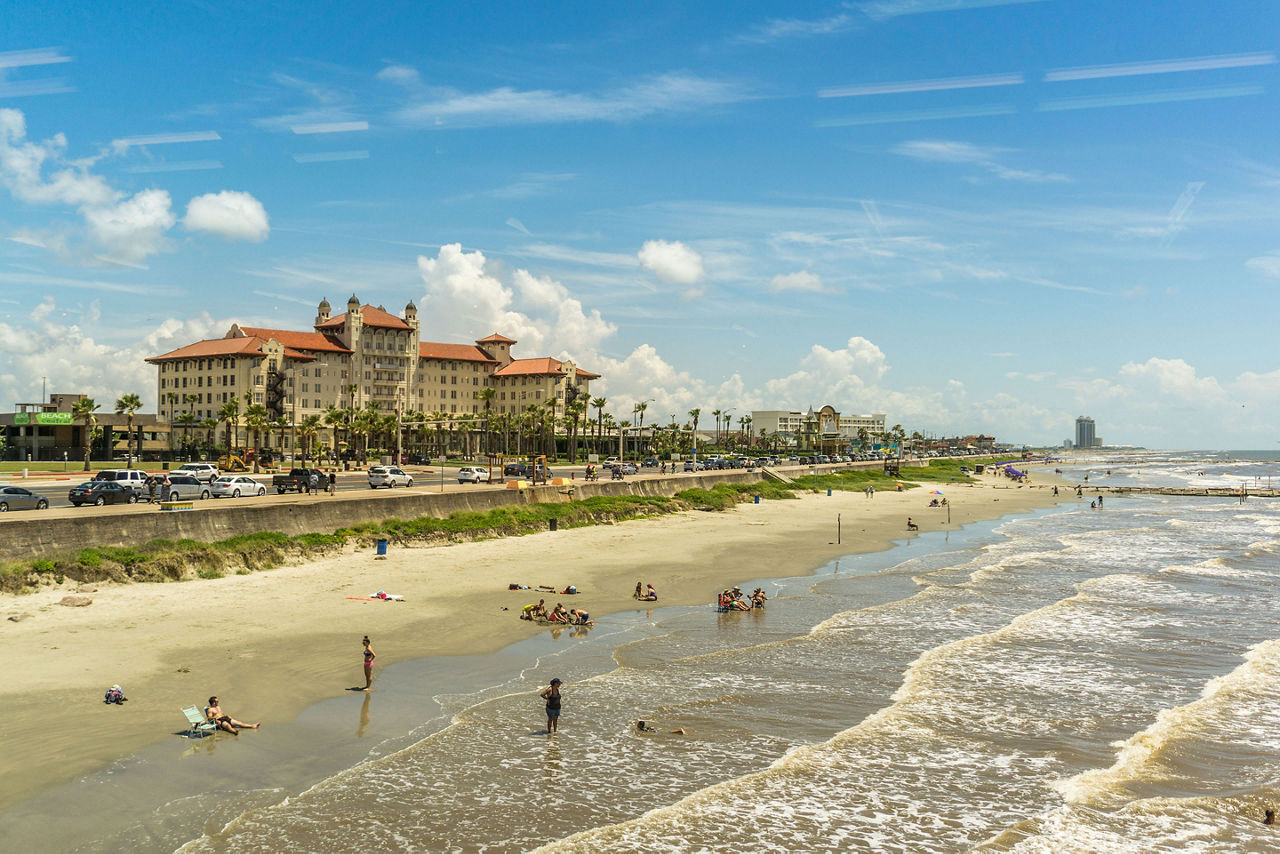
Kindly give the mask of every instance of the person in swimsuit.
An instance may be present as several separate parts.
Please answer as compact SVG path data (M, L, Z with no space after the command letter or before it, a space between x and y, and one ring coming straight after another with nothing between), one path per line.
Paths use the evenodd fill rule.
M547 726L548 734L558 733L558 722L561 710L561 701L560 686L563 682L558 678L553 678L550 683L548 688L542 690L540 695L546 702Z
M217 696L209 697L208 705L205 710L206 718L210 721L216 723L219 728L238 736L238 729L249 728L256 729L260 727L260 723L249 724L236 720L224 712L220 707Z
M372 681L372 672L373 662L376 657L376 653L372 650L370 638L367 635L363 637L363 666L366 684L362 690L367 691L371 689Z
M645 601L658 601L658 596L651 583L646 585L646 590L645 594L641 599Z
M660 734L661 731L648 725L644 720L638 720L636 729L638 733L653 734ZM683 735L686 733L682 727L668 731L672 734L678 734Z

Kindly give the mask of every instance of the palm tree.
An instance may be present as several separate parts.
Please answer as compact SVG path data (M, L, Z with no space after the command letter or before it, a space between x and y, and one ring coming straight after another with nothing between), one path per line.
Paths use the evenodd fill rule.
M633 409L634 413L637 417L637 427L640 443L643 443L643 426L644 414L647 409L648 401L635 404ZM637 450L639 453L639 445L637 445Z
M169 420L170 427L169 434L169 453L172 458L174 447L174 438L172 426L175 421L175 408L180 396L175 392L168 392L165 397L168 402L170 407Z
M484 428L485 432L484 453L491 453L491 427L490 422L492 403L496 396L496 389L490 386L482 389L476 394L476 398L482 402L484 406Z
M189 458L190 456L189 449L190 445L189 438L189 432L192 426L198 423L198 420L194 414L190 412L183 412L176 417L175 421L183 427L182 456Z
M743 416L739 418L740 429L746 439L746 443L749 447L752 443L751 438L750 426L752 422L751 416Z
M254 459L254 473L260 472L261 442L261 434L263 430L267 429L270 422L268 409L261 404L250 404L245 411L245 419L246 429L252 431L253 437Z
M340 437L339 430L346 432L350 423L352 412L348 409L330 405L326 410L323 420L325 425L333 430L333 449L337 450Z
M305 416L297 427L297 435L301 441L303 462L306 463L311 445L318 434L321 424L321 416L312 414Z
M692 445L695 450L696 448L696 435L698 427L698 423L701 412L701 408L693 408L688 413L692 422Z
M90 471L91 441L94 433L97 429L97 418L95 414L100 407L92 398L85 397L78 400L73 404L72 413L74 419L83 421L85 425L84 442L84 471Z
M132 441L134 413L143 406L140 396L134 393L129 393L121 396L116 402L115 408L116 414L125 414L127 418L127 433L126 438L127 468L131 468L133 463L133 450ZM138 443L138 449L140 457L141 449L139 436Z
M235 443L240 411L238 398L233 397L221 406L217 414L217 420L226 423L227 451L228 455L234 454L235 448Z
M571 437L569 449L569 464L576 464L578 453L579 421L587 411L588 401L584 398L578 398L566 407L566 417L570 419L571 427L570 433Z
M206 431L205 440L205 447L207 451L211 451L213 447L214 437L218 422L217 419L211 417L201 420L197 426Z
M607 403L607 398L603 397L597 397L590 400L590 405L597 409L597 426L595 448L597 455L600 453L601 445L601 440L603 433L603 409Z
M722 410L716 408L712 413L715 418L715 442L719 444L720 436L720 426Z

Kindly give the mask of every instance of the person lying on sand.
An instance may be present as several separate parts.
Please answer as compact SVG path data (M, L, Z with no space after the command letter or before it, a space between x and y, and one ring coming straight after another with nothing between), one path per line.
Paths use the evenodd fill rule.
M249 728L256 729L260 727L260 723L249 724L236 720L224 712L221 708L217 696L209 697L209 704L205 710L206 719L211 722L216 723L218 727L238 736L238 729Z

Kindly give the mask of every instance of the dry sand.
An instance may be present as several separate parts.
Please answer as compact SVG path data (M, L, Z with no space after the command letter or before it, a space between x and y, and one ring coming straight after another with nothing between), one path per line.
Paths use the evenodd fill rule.
M905 519L913 515L923 533L946 526L946 509L929 509L929 486L900 493L809 495L797 500L745 504L721 514L694 511L653 519L432 548L393 548L385 561L365 551L249 575L177 583L98 586L88 608L55 605L77 585L3 599L3 615L32 614L22 622L0 621L0 655L8 664L0 692L0 808L113 762L172 735L182 722L179 708L218 695L226 711L242 720L284 724L309 704L363 684L360 636L371 635L379 666L416 657L493 652L546 628L517 619L520 607L541 597L586 610L595 618L639 606L631 596L636 581L654 584L663 605L713 602L716 590L753 578L805 575L840 555L881 550L907 535ZM951 528L1051 504L1052 475L1037 469L1034 487L1018 488L989 477L978 486L943 486L951 502ZM507 589L509 583L578 587L581 595L566 597ZM103 706L102 695L113 682L122 684L130 700L124 707ZM381 590L404 595L406 602L368 602L345 599ZM841 516L842 544L835 545L837 516ZM1077 500L1063 488L1061 501Z

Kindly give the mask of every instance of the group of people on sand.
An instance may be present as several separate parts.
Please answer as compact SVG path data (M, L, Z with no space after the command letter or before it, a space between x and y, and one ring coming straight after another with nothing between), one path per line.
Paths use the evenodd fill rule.
M658 594L651 583L646 585L642 589L642 583L638 580L632 597L641 601L658 601Z
M521 611L520 618L531 621L592 627L594 623L587 611L579 609L565 609L562 603L557 603L552 610L547 610L544 599L540 599L536 604L526 604Z
M717 598L717 608L726 611L736 610L743 611L749 611L755 609L763 609L768 598L761 588L757 587L748 598L740 588L735 586L720 593Z

